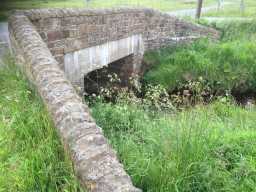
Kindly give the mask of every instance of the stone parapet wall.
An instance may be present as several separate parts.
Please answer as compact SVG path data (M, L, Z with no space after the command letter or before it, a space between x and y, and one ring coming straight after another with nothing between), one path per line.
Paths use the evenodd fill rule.
M9 26L12 48L17 58L17 62L23 67L30 80L36 87L49 111L65 147L73 161L75 171L82 185L86 187L89 191L98 192L136 192L141 191L133 186L130 178L126 173L117 158L116 153L112 149L103 135L102 131L96 124L90 114L87 106L83 103L81 98L77 94L70 82L66 78L63 71L59 68L58 63L54 58L31 22L25 15L12 15L9 20Z
M207 27L202 26L197 24L188 22L167 14L152 10L147 10L145 16L146 14L146 23L145 27L144 36L146 50L153 50L165 47L172 45L180 44L179 39L183 39L182 42L190 41L204 37L212 39L218 39L220 35L219 32L214 29Z
M151 50L177 43L175 39L177 37L188 37L198 38L204 36L208 36L214 38L218 38L219 35L217 31L209 28L190 23L164 13L155 10L149 9L123 8L117 9L96 10L80 9L42 9L23 11L16 14L25 14L36 27L43 40L47 43L47 45L51 52L60 64L61 67L64 68L64 55L68 53L103 44L107 42L126 38L133 35L142 34L144 40L145 50Z
M32 10L24 12L36 27L43 40L48 43L47 45L64 70L64 55L68 53L91 47L103 44L110 41L115 41L121 39L123 39L135 34L142 34L145 28L144 19L145 15L143 10L131 9L90 10L83 9L44 9L40 10Z

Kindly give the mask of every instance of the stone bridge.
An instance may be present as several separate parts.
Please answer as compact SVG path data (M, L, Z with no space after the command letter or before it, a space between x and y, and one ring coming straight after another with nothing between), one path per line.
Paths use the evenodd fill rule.
M189 41L202 36L217 37L218 33L214 30L194 24L189 23L163 13L149 9L129 9L102 10L74 10L70 9L54 10L41 10L27 11L25 13L32 22L43 39L47 44L51 52L67 75L67 78L75 85L81 88L84 86L84 76L90 72L103 67L117 60L124 58L123 65L120 67L121 79L126 80L133 74L137 74L141 72L141 65L144 52L148 50L156 49L185 41Z
M84 87L84 75L117 61L123 60L117 67L124 82L132 75L142 73L142 61L144 52L179 43L193 40L203 36L215 39L219 36L218 32L212 29L189 23L163 13L149 9L125 9L94 10L78 9L48 9L21 11L16 12L9 18L9 26L11 45L17 64L20 65L30 80L35 86L46 104L65 147L73 160L76 173L81 182L89 191L100 192L125 192L140 191L133 186L129 177L118 160L115 153L110 147L101 130L91 116L88 108L77 94L73 86Z

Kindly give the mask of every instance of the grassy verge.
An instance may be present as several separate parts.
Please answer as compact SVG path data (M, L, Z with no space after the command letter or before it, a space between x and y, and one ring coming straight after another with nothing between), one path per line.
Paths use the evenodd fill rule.
M29 86L26 80L14 66L11 64L5 67L0 66L0 154L0 191L18 191L22 192L33 191L82 191L74 175L71 162L64 153L63 148L52 123L47 115L47 113L40 99Z
M134 183L144 191L157 192L192 191L203 192L226 191L241 192L253 191L256 186L256 150L255 146L256 142L255 118L256 112L255 108L249 110L230 104L225 104L217 102L208 106L201 106L172 115L162 114L154 114L147 112L133 105L119 104L114 105L103 103L98 103L93 106L93 114L100 126L104 128L104 132L110 140L113 146L117 151L126 169L132 177Z

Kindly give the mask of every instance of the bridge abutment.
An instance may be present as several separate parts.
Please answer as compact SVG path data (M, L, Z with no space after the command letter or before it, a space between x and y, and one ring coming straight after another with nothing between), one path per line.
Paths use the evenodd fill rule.
M137 35L133 35L129 37L115 41L111 41L106 43L69 53L64 55L64 70L67 77L72 83L79 91L81 94L84 90L84 84L88 85L88 82L84 82L84 77L93 71L106 67L112 72L117 74L121 79L123 84L127 84L130 77L134 75L139 74L144 52L144 46L142 37L141 33Z

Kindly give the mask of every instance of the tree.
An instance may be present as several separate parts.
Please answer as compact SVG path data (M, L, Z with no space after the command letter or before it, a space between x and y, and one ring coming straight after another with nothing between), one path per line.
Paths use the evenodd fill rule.
M202 8L203 2L203 0L198 0L196 14L196 19L200 19L201 15Z

